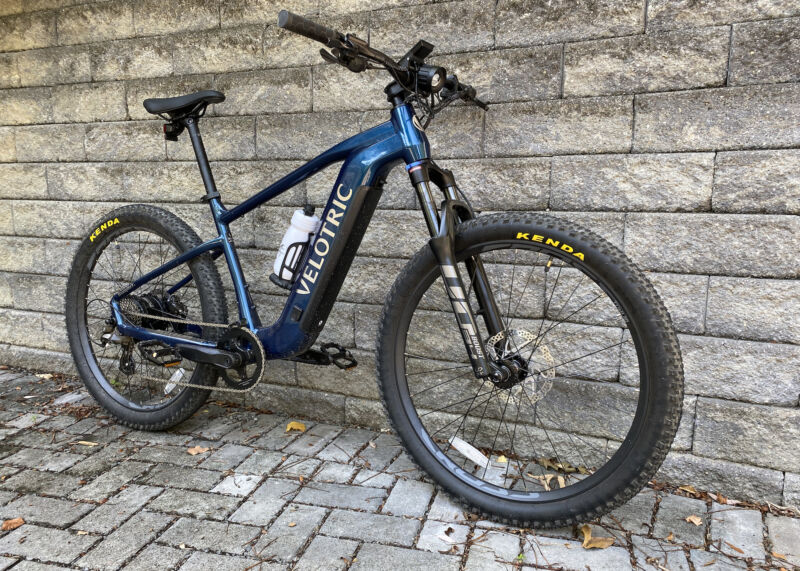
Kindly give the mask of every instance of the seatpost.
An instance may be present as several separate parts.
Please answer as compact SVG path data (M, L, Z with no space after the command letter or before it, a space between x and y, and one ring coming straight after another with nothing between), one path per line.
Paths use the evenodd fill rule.
M214 199L218 199L220 195L217 190L210 167L205 149L200 135L196 117L190 116L183 121L188 130L202 178L206 189L206 194L202 199L206 201L210 201Z

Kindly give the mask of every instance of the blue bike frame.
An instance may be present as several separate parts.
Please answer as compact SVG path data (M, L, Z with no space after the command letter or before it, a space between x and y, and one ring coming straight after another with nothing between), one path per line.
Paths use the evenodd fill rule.
M381 194L383 182L391 169L402 161L411 167L430 158L430 147L424 131L418 128L411 105L403 104L392 108L391 120L356 135L336 145L230 210L224 207L217 192L195 119L189 119L186 123L196 154L218 236L184 253L138 279L130 286L112 297L111 306L120 334L139 340L155 340L170 346L187 345L212 348L217 346L214 341L189 339L137 326L126 321L120 308L121 300L155 278L207 252L224 255L233 283L241 322L260 337L268 359L287 358L301 353L311 346L322 328ZM281 315L271 326L262 326L249 292L235 247L230 223L339 160L343 162L334 187L321 217L322 225L302 264L302 269L291 290ZM169 293L173 293L191 281L191 274L170 289Z

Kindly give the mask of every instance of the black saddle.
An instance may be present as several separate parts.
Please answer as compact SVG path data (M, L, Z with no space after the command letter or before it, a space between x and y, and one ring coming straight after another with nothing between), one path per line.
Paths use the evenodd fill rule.
M155 114L160 114L167 113L174 117L179 116L192 111L201 104L219 103L225 101L225 95L220 92L212 90L205 90L194 93L177 97L165 98L155 98L145 99L143 103L144 108L150 113Z

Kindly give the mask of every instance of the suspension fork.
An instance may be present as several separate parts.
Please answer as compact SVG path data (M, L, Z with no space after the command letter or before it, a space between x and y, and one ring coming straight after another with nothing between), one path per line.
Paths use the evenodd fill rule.
M407 170L417 192L431 237L429 243L438 262L445 287L455 315L476 377L504 377L504 372L487 357L483 342L480 337L475 314L469 304L455 255L455 225L460 220L467 220L474 216L468 205L459 201L452 173L438 167L431 161L423 161L408 165ZM479 313L483 318L491 336L503 330L502 321L481 260L477 255L465 260L472 288L475 292L479 307ZM432 178L445 195L440 215L435 205L430 183Z

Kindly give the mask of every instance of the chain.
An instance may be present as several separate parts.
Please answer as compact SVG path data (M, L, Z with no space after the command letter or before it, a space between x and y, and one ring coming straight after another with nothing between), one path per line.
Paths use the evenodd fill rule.
M177 381L144 375L139 375L142 379L159 383L166 385L174 384L176 386L231 393L247 393L253 390L262 381L264 368L262 365L262 373L258 380L251 386L245 389L236 389L231 387L202 385L200 384L181 381ZM232 326L226 324L210 323L185 319L172 318L131 311L124 311L125 316L139 317L162 321L207 327L220 328L226 329ZM266 358L262 344L258 341L257 345L259 349L262 363L266 363Z

